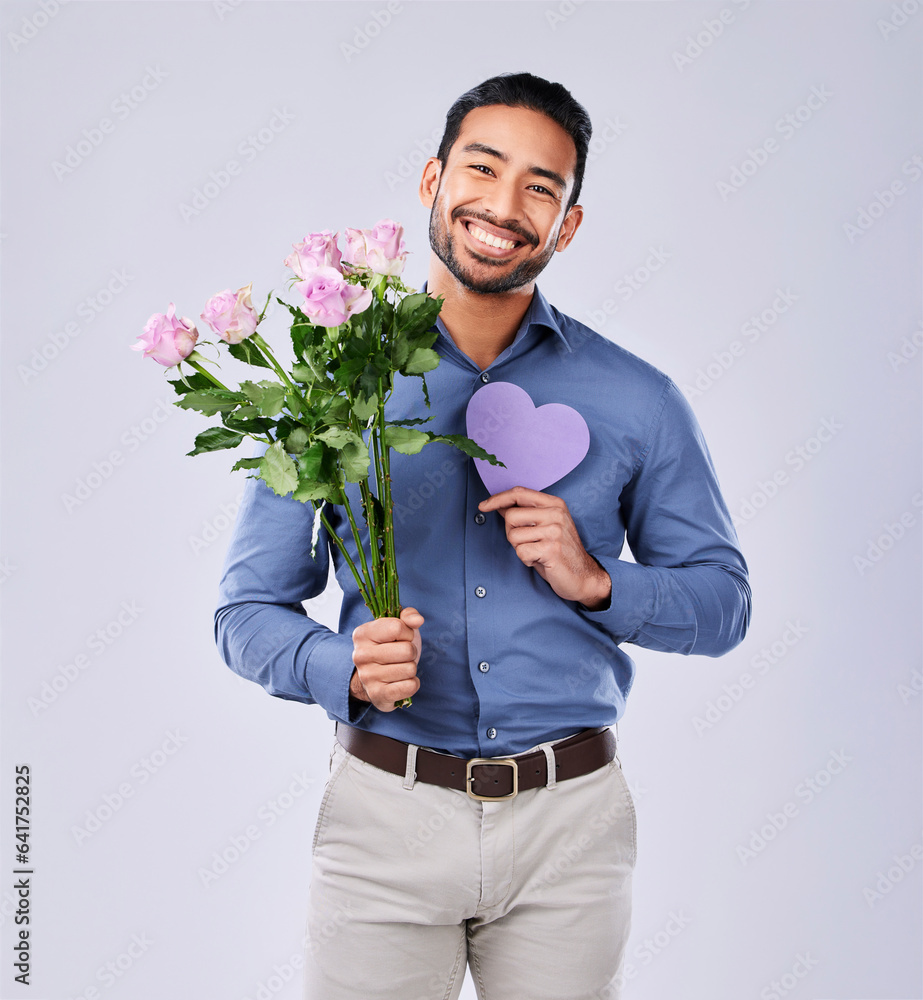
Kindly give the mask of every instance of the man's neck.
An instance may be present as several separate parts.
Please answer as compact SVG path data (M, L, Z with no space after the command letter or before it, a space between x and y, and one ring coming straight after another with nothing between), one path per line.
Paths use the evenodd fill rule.
M481 369L486 369L513 341L532 300L535 282L509 292L488 294L474 292L462 285L447 269L436 255L432 253L426 292L433 297L443 295L444 301L440 316L455 345Z

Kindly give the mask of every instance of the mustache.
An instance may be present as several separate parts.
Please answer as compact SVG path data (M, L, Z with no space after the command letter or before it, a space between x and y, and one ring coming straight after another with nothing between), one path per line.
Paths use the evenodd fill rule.
M470 210L462 206L452 211L452 220L456 221L463 216L485 222L514 233L531 246L536 247L539 241L537 235L527 230L514 220L502 221L486 213Z

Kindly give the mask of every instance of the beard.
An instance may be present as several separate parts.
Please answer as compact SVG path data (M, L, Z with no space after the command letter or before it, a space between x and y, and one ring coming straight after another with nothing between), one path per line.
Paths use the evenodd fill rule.
M477 278L459 260L457 244L441 220L438 192L431 212L429 227L429 237L432 250L461 285L473 292L484 294L504 293L524 286L534 281L551 259L557 242L557 234L542 253L521 262L506 272L493 277ZM452 211L452 223L462 216L495 225L498 221L481 213L470 211L463 206ZM509 267L508 262L480 255L465 247L462 252L487 267ZM537 247L538 237L517 224L508 224L502 227L515 233L526 243Z

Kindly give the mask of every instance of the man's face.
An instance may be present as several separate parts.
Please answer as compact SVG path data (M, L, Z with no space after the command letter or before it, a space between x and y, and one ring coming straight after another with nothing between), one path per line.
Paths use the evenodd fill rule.
M437 159L428 162L421 187L421 197L430 207L430 246L452 275L467 289L481 293L507 292L533 282L557 249L565 249L583 214L578 205L568 212L564 209L573 187L576 158L574 142L560 126L544 114L526 109L495 105L477 108L467 114L441 173Z

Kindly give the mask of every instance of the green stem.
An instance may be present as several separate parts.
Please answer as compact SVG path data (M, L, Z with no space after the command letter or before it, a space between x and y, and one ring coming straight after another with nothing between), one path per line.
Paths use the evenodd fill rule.
M390 464L389 447L385 441L381 439L380 446L381 451L382 491L380 495L383 509L383 529L385 537L386 574L389 610L395 617L399 616L401 607L400 601L393 524L393 502L391 492ZM382 389L381 379L379 379L379 414L378 419L383 435L385 424L385 401Z
M360 533L355 519L344 487L340 486L341 503L344 506L361 561L363 577L366 582L366 588L367 594L364 598L366 605L375 617L380 617L379 604L374 588L374 581L369 571Z
M198 372L207 378L217 387L227 391L231 391L230 389L217 379L206 369L190 358L186 358L185 361L188 364Z
M352 559L344 543L336 533L332 527L322 509L320 509L320 519L334 543L340 551L344 558L354 578L360 593L366 605L373 614L376 614L371 602L368 592Z
M250 337L251 341L270 364L289 389L301 397L297 389L291 381L273 354L269 346L259 333L255 332Z

